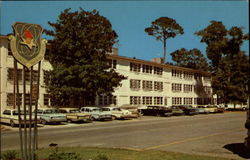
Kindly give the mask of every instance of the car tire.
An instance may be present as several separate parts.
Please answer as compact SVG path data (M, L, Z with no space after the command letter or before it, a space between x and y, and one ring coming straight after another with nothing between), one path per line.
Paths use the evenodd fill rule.
M68 123L72 123L72 120L70 119L67 120Z
M47 121L45 120L41 120L41 123L44 125L48 124L47 123Z
M112 120L115 120L117 118L114 116L112 116Z
M15 125L14 121L11 120L10 123L10 125L12 128L16 126Z
M92 115L90 118L91 121L94 121L95 119Z

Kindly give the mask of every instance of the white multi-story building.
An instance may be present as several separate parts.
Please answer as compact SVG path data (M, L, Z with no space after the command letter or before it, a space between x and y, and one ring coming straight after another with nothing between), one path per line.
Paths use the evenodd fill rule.
M2 111L5 108L11 108L16 107L14 104L14 61L10 48L9 41L7 36L0 36L0 107ZM49 106L50 102L49 100L49 96L46 91L45 84L45 78L46 70L50 70L52 68L49 62L45 60L41 60L41 64L40 81L38 106L41 107L45 106ZM26 98L25 102L24 102L22 97L25 95L21 94L22 92L23 94L23 69L22 65L18 64L18 80L19 86L20 100L22 105L21 106L25 103L27 105L29 105L29 101L30 81L30 76L28 72L24 77L26 81ZM34 78L34 83L36 82L38 73L38 64L33 67L35 77Z
M119 106L124 104L139 105L162 105L166 106L182 104L189 104L194 105L203 104L216 103L216 98L212 98L211 77L209 73L191 69L164 64L161 63L161 59L154 59L151 61L147 61L120 56L119 57L117 49L113 49L113 52L108 57L110 60L110 65L119 73L127 77L127 79L122 81L122 85L116 89L112 97L102 96L96 98L96 105L102 106L111 105L111 104ZM8 36L0 36L0 52L0 108L2 109L15 106L14 103L14 67L12 54L10 50ZM38 102L39 107L44 107L49 106L50 103L49 96L46 91L45 79L46 71L52 69L52 67L48 61L43 59L41 62L40 83L39 99ZM23 79L22 72L22 66L18 64L18 69L19 89L21 94L23 90L22 79ZM27 96L29 94L29 75L25 75ZM38 66L34 65L34 72L36 76ZM25 100L27 105L29 104L29 99ZM25 102L20 98L23 106Z
M122 81L122 86L115 89L114 96L112 97L103 96L99 97L97 104L102 105L106 105L113 104L119 106L124 104L137 105L162 105L166 106L182 104L198 105L201 104L209 104L216 103L217 99L212 95L211 80L211 76L209 73L191 69L187 68L170 65L166 64L162 64L160 58L149 61L140 60L135 58L131 58L119 56L116 50L115 54L110 54L109 57L111 63L111 67L115 69L119 73L127 77L127 79Z

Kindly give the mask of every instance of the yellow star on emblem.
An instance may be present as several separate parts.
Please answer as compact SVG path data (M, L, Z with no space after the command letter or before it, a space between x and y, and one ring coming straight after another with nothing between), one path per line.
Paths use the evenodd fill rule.
M37 46L36 45L33 40L34 39L26 38L28 39L23 39L22 37L23 42L20 42L20 44L26 45L30 48L28 49L32 49L33 46Z

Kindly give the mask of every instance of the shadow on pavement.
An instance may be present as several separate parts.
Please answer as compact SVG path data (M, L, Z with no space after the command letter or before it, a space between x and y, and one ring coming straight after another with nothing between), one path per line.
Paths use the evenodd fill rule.
M246 149L244 145L244 143L231 143L233 144L228 144L223 147L224 148L243 158L250 158L250 150Z

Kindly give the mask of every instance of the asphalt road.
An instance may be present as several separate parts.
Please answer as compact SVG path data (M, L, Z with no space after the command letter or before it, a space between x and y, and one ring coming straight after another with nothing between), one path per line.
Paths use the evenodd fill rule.
M228 112L230 113L189 116L171 117L144 117L137 119L122 121L96 122L85 124L48 125L50 126L39 127L39 147L47 147L51 143L55 143L61 146L81 146L104 147L108 147L123 148L140 151L153 149L186 153L195 154L224 157L236 159L240 158L238 155L234 154L224 146L236 144L244 142L244 138L246 137L246 130L244 127L246 116L246 112ZM1 134L1 150L14 149L18 149L19 145L18 128L16 128L9 131L3 131Z

